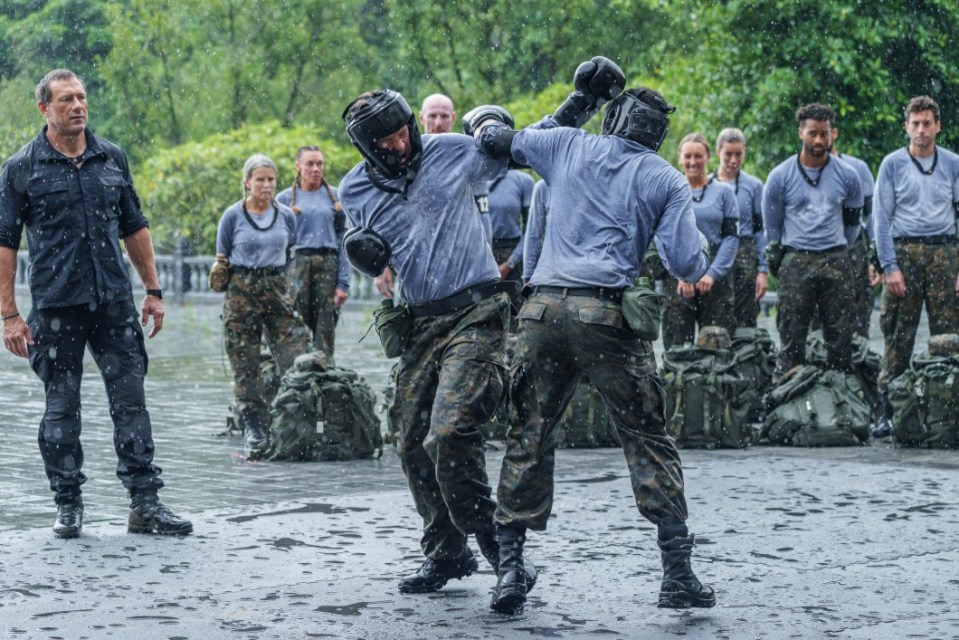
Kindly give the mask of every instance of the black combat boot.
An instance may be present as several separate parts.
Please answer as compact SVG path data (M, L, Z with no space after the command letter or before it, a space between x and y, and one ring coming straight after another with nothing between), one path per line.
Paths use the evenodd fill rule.
M430 593L439 590L451 579L460 579L468 576L478 569L478 564L470 548L465 546L463 552L455 560L438 561L428 558L417 572L402 579L399 583L398 588L401 593Z
M664 575L660 592L658 606L668 608L688 608L692 607L709 608L715 606L715 594L713 589L701 583L691 569L691 556L694 545L694 536L686 531L685 525L672 524L670 525L660 525L658 542L661 552ZM670 536L675 531L682 531L684 535Z
M497 575L497 583L493 590L490 608L500 613L512 614L522 611L528 591L527 584L527 572L523 557L523 548L526 530L522 528L497 526L496 531L496 539L499 544L499 565Z
M64 500L58 504L58 512L53 531L56 537L66 539L79 537L82 529L83 507L82 498L78 495L68 501Z
M490 529L475 533L477 544L482 554L497 574L499 565L499 544L496 540L492 526ZM537 570L531 561L528 558L524 560L524 569L526 573L527 593L531 592L537 581Z
M892 435L893 429L892 417L893 415L893 408L886 392L880 395L881 401L881 409L880 414L877 418L871 432L872 439L881 439Z
M266 444L268 439L268 435L267 431L262 424L259 414L255 408L247 408L242 410L241 414L243 430L247 447L251 449L258 449Z
M192 533L193 527L191 522L175 515L159 501L156 493L140 493L131 495L131 507L128 520L128 533L156 533L164 535L186 535Z

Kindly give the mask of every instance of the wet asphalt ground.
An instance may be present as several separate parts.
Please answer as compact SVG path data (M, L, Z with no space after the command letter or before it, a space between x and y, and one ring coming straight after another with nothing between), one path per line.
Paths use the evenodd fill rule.
M863 638L959 638L959 452L897 449L884 442L853 448L815 449L752 447L743 451L683 451L691 529L699 535L693 568L717 590L718 606L709 610L674 611L655 608L661 570L653 527L637 514L620 450L562 450L557 457L557 497L549 530L529 534L528 553L541 572L524 614L504 617L487 610L494 574L481 560L480 572L430 595L398 594L396 580L420 565L419 524L397 458L389 448L381 460L332 463L247 463L239 436L221 436L232 394L216 305L196 304L168 310L167 328L148 344L151 361L146 386L160 465L168 485L160 495L167 504L194 521L195 535L181 539L126 534L126 496L115 476L110 424L103 387L89 358L83 390L86 518L81 539L56 540L50 530L55 514L36 444L36 430L43 408L42 388L24 361L0 353L0 638L285 638ZM348 309L338 335L338 364L359 370L379 393L389 370L373 334L357 344L369 321L369 310L355 304ZM487 461L495 487L503 446L492 442ZM873 348L881 347L875 322Z

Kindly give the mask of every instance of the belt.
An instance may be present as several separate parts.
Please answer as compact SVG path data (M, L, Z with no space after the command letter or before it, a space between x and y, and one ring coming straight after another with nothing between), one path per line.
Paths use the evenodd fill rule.
M755 244L755 237L752 235L746 235L744 236L738 236L740 246L744 244Z
M957 243L957 237L954 235L930 235L927 236L897 237L893 239L895 245L948 245Z
M331 248L297 248L295 251L295 255L300 256L310 256L333 255L338 254L338 250Z
M439 316L456 311L502 292L506 292L513 296L516 292L516 282L508 281L491 283L470 287L445 298L420 304L410 304L410 310L413 317Z
M269 267L251 268L239 266L230 266L230 272L239 275L268 276L284 276L286 273L286 267Z
M505 239L494 239L492 246L493 249L502 249L511 248L515 247L517 243L522 239L518 237L517 238Z
M622 289L618 289L591 287L582 287L574 288L570 287L548 286L537 286L533 289L533 293L546 293L561 294L564 296L585 297L598 298L614 302L621 302L622 298Z
M844 245L840 245L821 250L799 249L788 246L784 247L784 253L794 253L802 255L822 255L840 253L846 251L848 247Z

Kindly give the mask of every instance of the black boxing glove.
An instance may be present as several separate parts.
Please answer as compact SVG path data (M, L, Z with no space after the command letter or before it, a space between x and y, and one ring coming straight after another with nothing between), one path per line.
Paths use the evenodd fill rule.
M514 121L510 113L505 109L497 105L482 105L473 108L462 117L461 122L464 135L473 136L477 128L486 120L492 119L507 125L510 129L514 127Z
M574 73L574 91L554 113L554 117L560 125L578 128L585 124L605 103L619 95L625 86L625 75L618 65L607 58L597 55L589 61L581 63Z

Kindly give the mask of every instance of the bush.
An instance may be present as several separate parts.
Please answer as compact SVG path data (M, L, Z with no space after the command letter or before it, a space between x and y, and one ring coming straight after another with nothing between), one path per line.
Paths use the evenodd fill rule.
M242 166L246 159L255 153L264 153L276 163L278 168L278 192L292 184L295 177L295 156L297 147L308 144L317 144L325 155L327 180L334 184L361 159L353 147L345 147L329 141L317 140L314 127L300 126L285 128L275 121L264 124L243 127L225 134L217 134L196 142L192 142L158 152L136 170L135 182L142 201L144 212L150 220L153 239L157 252L172 252L180 238L187 238L195 254L212 254L215 250L216 229L223 211L242 197Z

